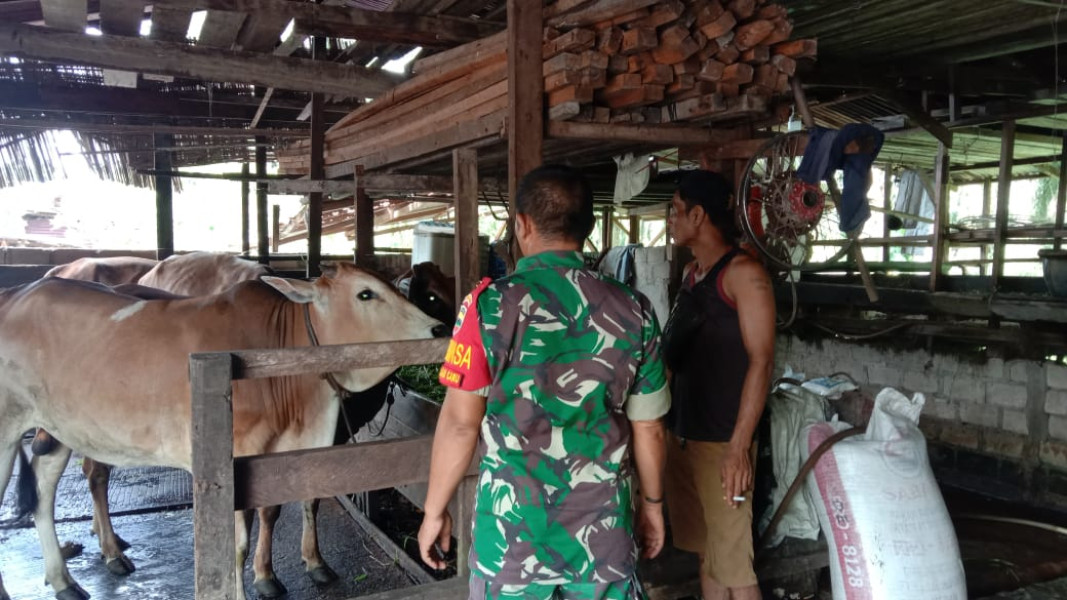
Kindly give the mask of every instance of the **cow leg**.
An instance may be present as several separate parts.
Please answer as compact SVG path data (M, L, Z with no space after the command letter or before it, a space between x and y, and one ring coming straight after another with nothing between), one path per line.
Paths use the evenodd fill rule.
M71 450L60 444L52 453L42 456L34 456L33 467L37 477L38 502L34 517L45 563L46 580L52 587L58 600L86 600L90 597L72 578L63 559L55 527L54 514L56 489L60 478L69 460Z
M253 510L244 510L235 512L236 567L236 600L245 600L246 596L244 586L244 566L247 556L249 545L249 536L254 514Z
M125 542L115 534L109 514L108 494L111 466L86 457L83 462L82 467L83 472L87 478L93 501L93 532L97 535L103 559L109 571L115 575L124 576L133 572L135 568L131 560L124 555L122 546Z
M20 451L19 440L21 436L18 431L11 431L7 437L0 441L0 475L0 490L6 490L13 470L14 461L16 457L16 452ZM0 577L0 600L11 600L4 587L2 577Z
M320 499L314 499L302 503L303 522L301 548L301 552L307 575L318 585L325 585L330 584L337 580L337 575L324 561L320 555L317 533L317 515Z
M258 595L263 598L277 598L288 592L284 585L277 579L273 570L272 559L272 540L274 528L280 514L280 506L257 508L259 519L259 534L253 562L255 577L253 585Z

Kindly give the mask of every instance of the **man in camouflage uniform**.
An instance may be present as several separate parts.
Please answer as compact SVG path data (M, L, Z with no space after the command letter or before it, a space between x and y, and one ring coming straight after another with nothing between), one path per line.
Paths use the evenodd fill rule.
M438 569L445 566L434 545L448 551L452 525L446 506L470 463L480 436L482 452L473 523L470 599L638 600L644 596L634 574L637 559L631 477L635 465L644 501L637 513L643 556L654 557L663 546L662 475L665 453L664 430L660 420L670 406L660 354L658 325L648 299L626 286L586 269L579 250L593 226L592 193L583 176L569 168L548 166L531 171L520 184L517 197L516 235L524 255L513 274L492 283L485 279L462 304L440 381L449 387L436 430L424 520L418 536L423 560Z

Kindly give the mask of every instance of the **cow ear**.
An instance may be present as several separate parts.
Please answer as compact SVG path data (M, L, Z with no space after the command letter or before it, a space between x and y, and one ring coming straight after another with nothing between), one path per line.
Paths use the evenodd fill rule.
M260 280L272 287L293 302L300 304L304 304L312 302L315 296L314 284L305 281L271 276L264 276Z
M324 262L320 263L320 272L322 276L329 278L336 278L339 269L337 263L332 261L330 262Z

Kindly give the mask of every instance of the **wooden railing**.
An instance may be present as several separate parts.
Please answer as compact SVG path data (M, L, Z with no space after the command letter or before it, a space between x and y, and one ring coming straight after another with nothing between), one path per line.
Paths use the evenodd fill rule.
M236 591L234 511L424 482L428 479L432 435L411 438L237 458L233 456L232 383L237 380L438 362L445 353L447 340L439 339L276 350L256 350L195 354L190 357L194 518L195 591L197 600L234 600ZM466 576L474 479L472 470L461 486L456 504L457 570L460 577Z

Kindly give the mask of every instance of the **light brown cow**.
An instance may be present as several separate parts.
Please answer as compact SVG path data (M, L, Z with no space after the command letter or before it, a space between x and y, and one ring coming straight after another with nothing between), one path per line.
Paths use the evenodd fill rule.
M136 282L140 285L164 290L174 294L189 296L202 296L220 293L238 282L257 279L271 273L270 269L263 265L227 254L206 252L193 252L187 254L170 256L156 265Z
M34 457L39 500L34 516L46 564L46 580L61 599L87 598L69 574L61 556L54 521L55 489L72 449L113 465L163 465L191 470L191 424L188 354L237 348L274 348L310 346L303 312L307 309L322 345L422 338L447 334L447 327L418 311L387 283L347 263L338 265L314 283L269 277L257 282L246 282L216 296L178 300L139 300L84 282L50 279L0 292L0 416L0 481L6 488L21 432L36 425L50 430L66 445L50 455ZM233 391L235 456L327 446L331 444L338 413L338 398L318 373L300 376L236 382ZM348 390L364 390L389 374L390 368L335 373L337 380ZM241 583L249 533L243 516L237 515L237 580ZM243 585L238 585L238 598L244 598Z
M44 277L56 277L97 282L111 286L136 283L140 278L150 271L157 265L158 261L150 259L136 257L123 256L103 258L84 257L67 264L57 266L47 272Z

